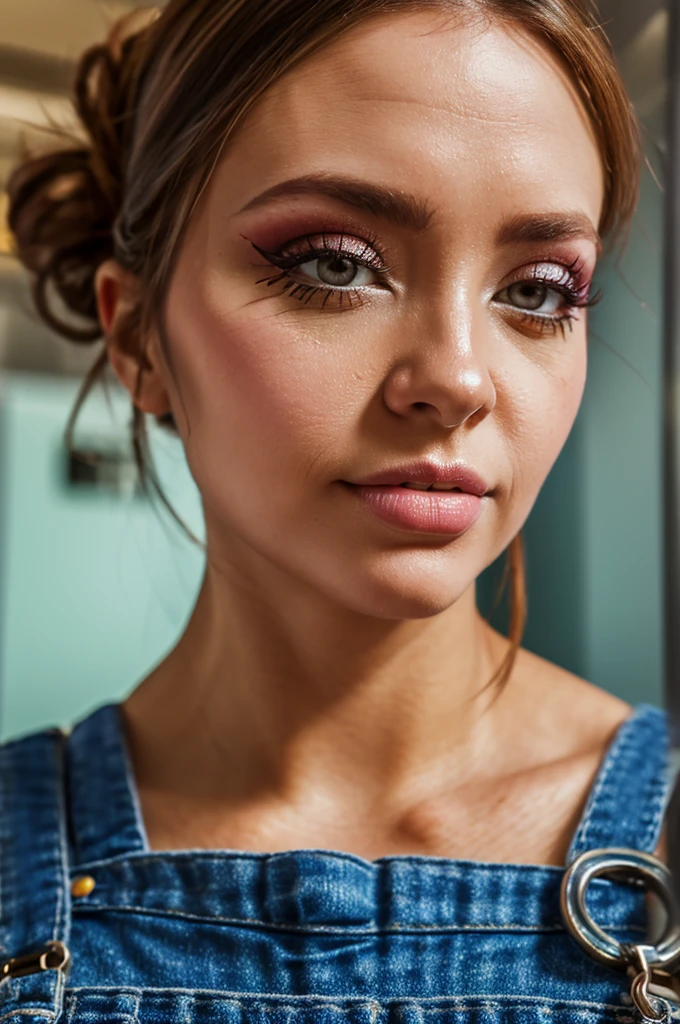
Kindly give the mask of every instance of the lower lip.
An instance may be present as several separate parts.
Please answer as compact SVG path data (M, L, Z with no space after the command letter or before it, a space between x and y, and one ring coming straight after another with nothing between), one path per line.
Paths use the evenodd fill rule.
M474 525L482 511L482 497L465 492L423 491L397 486L373 486L348 484L365 507L383 521L408 529L431 533L460 535Z

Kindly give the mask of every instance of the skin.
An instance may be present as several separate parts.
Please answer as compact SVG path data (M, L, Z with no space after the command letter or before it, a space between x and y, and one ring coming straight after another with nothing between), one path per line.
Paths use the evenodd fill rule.
M596 233L604 197L603 171L595 136L569 77L544 44L524 31L497 24L449 22L423 11L373 20L352 29L276 83L252 110L225 151L190 223L168 293L167 349L152 335L138 406L148 413L173 412L204 504L208 546L206 575L193 615L177 646L122 705L146 829L153 849L216 848L269 851L311 847L343 850L371 859L396 853L561 865L602 757L631 706L522 649L509 682L495 703L483 688L505 655L506 641L483 622L475 605L475 580L520 530L573 425L583 393L587 359L586 308L575 308L570 331L529 322L505 289L548 267L553 281L576 263L587 286L598 256ZM341 482L426 456L467 461L491 486L478 521L460 536L408 531L374 520ZM351 307L317 295L306 304L259 279L278 273L252 248L276 249L322 231L359 249L375 239L389 274L360 270L362 302ZM317 173L339 174L412 195L432 213L417 230L321 194L284 195L243 212L255 197L286 179ZM131 393L137 384L137 359L119 326L139 295L139 284L111 260L97 274L98 304L113 367ZM503 227L536 214L579 216L584 225L576 235L540 241L500 239ZM316 260L292 272L297 282L318 283L324 267ZM568 302L552 290L556 308L562 314Z

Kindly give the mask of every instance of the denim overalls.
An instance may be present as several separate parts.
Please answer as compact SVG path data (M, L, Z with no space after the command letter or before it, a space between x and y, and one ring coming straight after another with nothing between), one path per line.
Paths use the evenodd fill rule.
M232 850L151 852L145 835L117 705L109 703L84 719L68 734L55 729L38 732L0 747L0 961L39 950L51 939L63 940L72 955L68 972L50 969L0 982L0 1024L96 1024L477 1024L563 1024L636 1021L625 972L601 965L587 955L565 929L558 900L564 868L526 864L498 864L415 855L388 856L374 861L325 848L268 854ZM568 864L586 849L615 846L655 852L669 787L666 715L650 705L639 704L617 733L601 765L568 855ZM622 942L643 942L647 930L644 897L634 886L597 878L588 891L588 908L595 922ZM87 875L95 881L90 893L86 883L71 884Z

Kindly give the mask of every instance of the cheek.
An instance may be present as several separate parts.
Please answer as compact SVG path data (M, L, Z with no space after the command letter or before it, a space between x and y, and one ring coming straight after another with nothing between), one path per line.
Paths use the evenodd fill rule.
M515 387L509 385L506 409L507 433L511 440L516 475L523 483L531 499L535 497L563 447L572 428L580 407L586 380L587 356L585 336L577 337L576 332L563 343L568 346L559 358L541 365L534 364L531 371L517 377Z
M213 480L216 472L233 474L243 482L286 478L292 480L326 447L333 451L352 408L344 381L348 358L333 338L318 342L311 326L302 327L284 314L272 315L258 312L257 303L227 302L228 289L218 283L189 295L185 286L169 296L167 323L172 325L169 338L175 381L179 381L179 425L190 465L201 487Z

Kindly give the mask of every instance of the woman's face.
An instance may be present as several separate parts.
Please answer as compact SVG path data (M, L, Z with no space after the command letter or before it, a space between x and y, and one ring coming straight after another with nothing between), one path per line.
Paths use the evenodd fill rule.
M543 44L519 28L443 21L435 13L422 12L374 19L350 31L274 85L250 113L225 152L190 225L169 291L166 313L170 366L163 374L191 469L203 497L211 559L263 580L280 574L361 613L385 618L418 618L441 612L459 598L520 530L573 424L583 392L586 368L586 314L603 196L603 175L596 140L567 74ZM423 495L406 488L358 490L355 482L420 459L467 465L484 479L486 495ZM395 521L376 514L375 506L394 511Z

